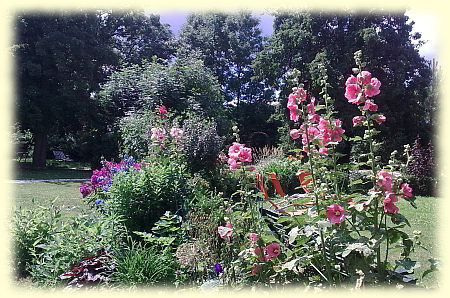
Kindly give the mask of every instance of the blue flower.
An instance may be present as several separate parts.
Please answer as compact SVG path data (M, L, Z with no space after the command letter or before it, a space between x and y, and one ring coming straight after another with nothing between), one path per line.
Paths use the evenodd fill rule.
M127 160L128 159L128 155L126 154L123 156L124 160Z
M221 265L219 264L221 263L217 263L215 266L215 270L216 274L219 274L223 272L223 269Z
M105 185L104 187L103 185L103 189L106 193L109 189L109 187Z
M98 199L94 202L98 205L100 205L104 203L104 200L102 199Z

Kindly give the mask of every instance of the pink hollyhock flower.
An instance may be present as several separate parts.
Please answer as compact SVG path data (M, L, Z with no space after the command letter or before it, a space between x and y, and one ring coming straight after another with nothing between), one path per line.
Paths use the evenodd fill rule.
M408 183L403 183L402 185L401 183L401 188L404 196L411 197L412 195L412 189L413 188L409 187Z
M364 93L367 97L372 97L379 94L380 92L379 87L380 89L381 83L377 78L372 78L370 82L365 86Z
M366 110L373 111L377 111L378 107L377 105L372 102L368 100L367 100L364 105L363 109Z
M256 274L260 273L260 269L261 271L259 264L258 266L257 264L253 266L252 269L252 274L256 275Z
M225 226L229 228L232 228L232 223L228 221Z
M357 78L358 82L362 83L363 84L369 84L371 82L372 74L370 72L366 71L362 71L358 74Z
M319 149L319 153L324 154L328 154L329 149L325 147L320 147Z
M238 159L240 151L240 149L243 145L239 143L235 142L229 147L228 152L229 159L230 158L232 158L236 160Z
M269 258L277 257L280 253L281 252L280 247L281 246L277 243L272 243L267 246L266 251Z
M307 92L303 88L299 88L295 91L295 95L297 99L302 102L302 101L306 101L307 97Z
M254 242L258 241L260 238L259 234L255 233L250 233L249 236L248 236L251 241Z
M241 163L242 162L238 162L236 159L232 158L229 158L228 161L229 166L230 164L230 168L228 168L232 171L236 171L235 170L240 167Z
M351 84L357 84L357 78L353 75L351 75L346 81L345 86L347 86Z
M355 84L348 84L346 88L345 96L348 100L350 104L351 103L355 104L359 103L359 100L355 102L356 99L358 99L358 96L361 91L361 89L359 85Z
M164 106L160 106L159 108L159 112L161 116L161 117L166 118L167 118L168 111L166 107Z
M354 125L355 125L363 121L364 121L365 117L364 119L364 116L355 116L355 118L354 116L352 120L353 124Z
M179 128L173 127L170 131L170 135L177 140L181 139L181 138L183 135L183 130Z
M388 191L387 193L386 191L386 196L383 202L384 204L384 211L389 213L393 213L395 214L400 209L393 203L397 202L397 198L395 194L392 192Z
M164 141L165 137L165 130L162 128L155 128L155 127L151 129L151 134L152 132L151 138L154 139L155 139L160 142Z
M246 147L242 146L239 151L239 155L238 157L241 162L251 162L252 160L252 152L251 148Z
M294 129L290 131L290 136L294 139L298 139L301 135L301 131L297 129Z
M337 203L333 203L327 207L327 216L329 220L333 223L340 223L344 221L345 219L345 209L338 204Z
M376 184L383 187L384 191L391 191L392 189L393 182L392 181L392 175L387 172L387 171L382 170L378 172L378 178Z
M386 117L383 115L377 115L375 119L378 124L380 124L386 121Z
M385 212L394 214L398 212L399 210L399 208L393 203L385 203L384 206L384 210Z
M231 227L227 227L219 226L217 229L219 234L221 238L230 237L231 237L233 233L233 229Z

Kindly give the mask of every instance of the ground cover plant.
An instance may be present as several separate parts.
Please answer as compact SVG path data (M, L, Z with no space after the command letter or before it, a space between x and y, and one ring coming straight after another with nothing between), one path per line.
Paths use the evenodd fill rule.
M325 64L317 62L310 65L317 75L321 91L316 98L300 80L300 72L294 69L288 78L293 85L286 107L292 127L289 134L299 148L288 156L271 156L254 161L254 150L242 142L238 127L233 127L233 140L220 154L218 148L223 140L197 116L172 117L170 109L162 105L150 112L151 123L139 132L146 145L138 147L142 159L137 160L126 152L116 161L102 159L100 168L92 171L89 181L81 184L77 190L89 212L64 218L54 201L38 210L21 206L12 212L12 232L15 246L13 262L17 277L29 277L40 286L75 288L93 286L112 288L150 286L158 286L173 290L206 289L240 290L244 289L267 290L292 289L330 291L337 289L407 288L419 285L434 284L439 264L435 228L425 220L436 217L436 197L414 197L415 191L409 183L408 165L418 160L407 145L403 154L393 151L385 161L378 153L385 145L378 135L381 128L390 119L378 110L377 97L388 82L382 82L368 71L361 50L354 54L355 65L347 66L354 72L343 82L345 93L341 95L359 113L352 118L352 125L362 133L351 137L346 136L347 129L335 112L335 101L327 91L331 89ZM255 185L256 173L265 177L272 172L277 173L289 196L281 198L280 192L272 190L266 196L263 189L269 185ZM340 150L344 141L359 145L359 158L344 162ZM301 192L297 176L302 170L309 184ZM193 133L196 122L200 123L205 136ZM19 204L33 197L22 191ZM283 200L291 200L292 207L280 207ZM365 173L350 180L350 173ZM33 191L39 191L40 184L33 184ZM221 185L219 181L226 181L234 186ZM128 133L130 145L134 134ZM428 252L424 244L432 245Z

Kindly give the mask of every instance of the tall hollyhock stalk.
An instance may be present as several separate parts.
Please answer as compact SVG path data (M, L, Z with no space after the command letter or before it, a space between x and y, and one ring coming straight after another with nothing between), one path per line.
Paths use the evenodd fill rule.
M344 131L341 126L341 120L336 120L331 117L333 113L331 102L327 92L328 83L326 81L326 73L323 81L323 91L325 103L325 107L327 112L325 116L317 114L316 111L324 107L316 104L316 99L312 97L308 99L307 92L302 84L298 85L289 96L287 108L290 110L290 119L296 122L303 121L299 129L293 129L290 133L291 137L295 139L302 137L303 150L309 153L309 170L311 175L315 199L315 206L318 214L320 214L319 195L320 192L316 175L316 169L317 163L330 153L333 157L333 166L335 171L337 170L336 165L337 161L335 155L335 144L342 140L342 135ZM325 264L329 283L332 281L330 264L326 256L324 235L321 228L320 233L323 259ZM339 194L337 179L337 175L335 172L334 177L335 191ZM297 82L298 70L293 72L294 78L294 82ZM331 153L329 150L331 144Z
M371 98L379 94L381 83L377 78L374 78L370 72L362 70L363 64L361 60L362 55L361 51L356 51L354 57L357 67L353 69L356 76L352 75L348 78L345 84L346 88L345 96L349 103L357 105L363 116L354 116L353 121L354 127L361 124L366 126L364 137L369 146L368 160L367 163L371 168L372 173L371 178L374 190L376 188L377 180L377 169L376 162L378 157L375 156L376 147L378 144L374 140L373 136L379 132L375 128L374 122L380 124L386 120L386 116L378 114L372 116L370 112L376 112L378 107ZM374 224L375 234L379 236L383 213L379 214L379 206L380 202L377 194L374 198ZM375 249L377 257L377 267L379 271L380 278L384 278L384 269L381 263L381 255L379 244Z

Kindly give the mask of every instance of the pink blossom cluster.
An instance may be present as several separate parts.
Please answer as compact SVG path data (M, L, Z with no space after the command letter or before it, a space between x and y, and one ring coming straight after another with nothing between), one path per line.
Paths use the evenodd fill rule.
M265 247L261 247L259 246L254 249L254 255L258 258L261 263L267 262L271 260L279 255L281 251L281 246L277 243L272 243Z
M380 94L380 90L381 82L376 78L372 77L371 73L367 71L361 71L357 76L351 75L347 80L345 84L346 88L345 96L348 100L349 103L356 104L360 104L364 103L363 110L377 111L378 107L374 102L367 98Z
M329 120L319 116L318 119L318 126L309 126L306 133L304 124L300 125L300 129L295 129L291 130L290 135L293 139L298 139L301 135L302 139L302 143L304 146L303 150L308 151L306 145L316 139L319 139L322 146L319 148L319 152L327 154L328 150L327 146L328 146L330 142L340 142L345 131L342 127L342 123L339 119L335 120ZM317 114L308 114L314 119Z
M376 185L378 185L383 192L384 190L384 198L383 202L384 206L384 211L388 213L397 213L399 209L394 203L398 201L397 196L399 195L402 197L412 197L412 189L407 183L403 183L400 185L398 193L395 190L395 186L392 177L390 173L384 170L380 170L377 174L377 180Z
M166 132L164 128L154 127L151 130L152 136L151 134L151 139L155 141L160 144L161 149L162 148L164 147L163 143L166 138ZM179 128L173 126L170 130L170 136L177 141L178 141L182 138L183 134L183 130Z
M302 88L297 88L289 95L288 100L287 106L290 111L290 120L297 122L299 119L299 106L300 102L302 102L306 101L307 97L307 91Z
M251 148L246 147L242 144L235 142L229 147L228 154L228 162L231 171L234 171L241 166L242 162L252 162L252 152Z

